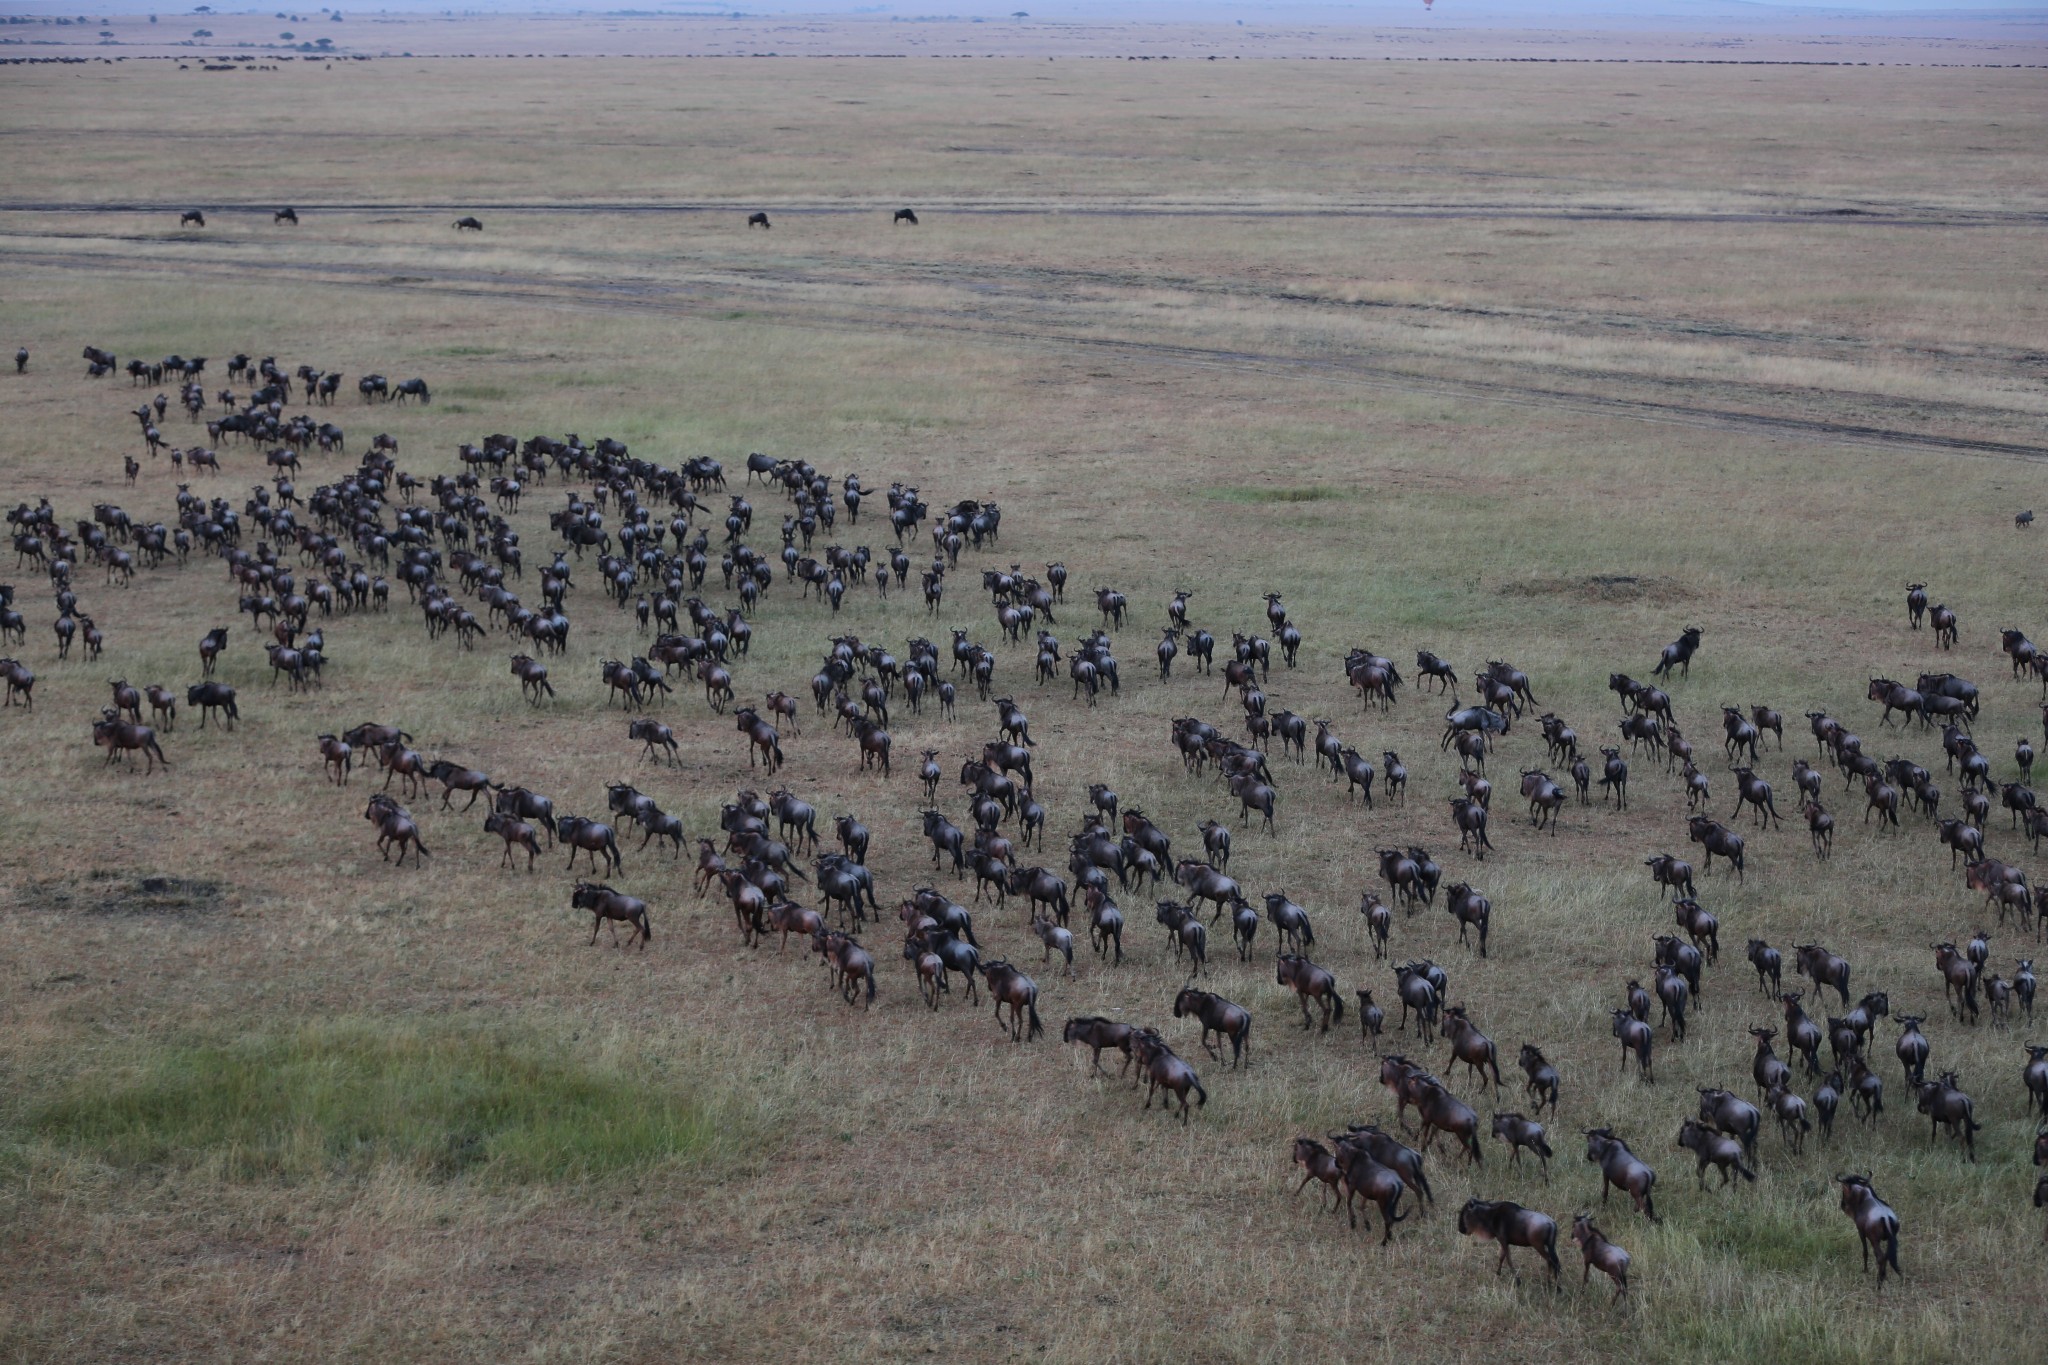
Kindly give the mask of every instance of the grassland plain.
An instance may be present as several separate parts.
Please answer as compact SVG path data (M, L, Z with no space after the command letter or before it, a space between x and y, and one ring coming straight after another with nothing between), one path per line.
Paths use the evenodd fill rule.
M1994 629L2038 624L2039 551L2010 513L2048 500L2038 465L1938 444L2047 445L2037 359L2039 154L2023 72L1680 73L1668 120L1578 152L1528 125L1637 90L1643 71L1401 72L1443 115L1361 114L1355 87L1319 71L1220 75L1206 129L1161 126L1207 74L1092 70L1037 127L1036 184L1007 178L1003 152L932 153L1038 76L1024 64L903 80L887 63L733 69L437 67L432 86L397 62L349 69L347 96L253 84L194 108L167 74L9 75L35 112L9 144L9 193L45 207L0 215L7 325L35 348L29 375L4 378L0 497L170 516L169 470L119 480L140 390L79 374L86 340L132 355L253 353L433 380L431 408L335 408L355 450L385 429L422 474L486 431L613 434L661 461L759 450L1005 506L1003 545L956 577L941 615L858 590L837 619L779 586L764 600L741 692L800 687L829 635L994 634L974 570L1062 558L1076 575L1061 637L1088 627L1087 587L1128 591L1123 697L1087 709L1004 649L997 679L1031 710L1056 838L1103 780L1187 844L1226 799L1172 757L1169 719L1237 714L1213 679L1154 680L1148 651L1172 588L1218 632L1262 626L1259 594L1281 591L1310 643L1270 696L1414 767L1408 807L1348 808L1313 769L1283 769L1278 835L1240 835L1234 874L1307 905L1340 985L1391 988L1352 911L1383 843L1448 845L1435 707L1407 691L1392 716L1360 716L1338 669L1348 645L1515 660L1584 736L1611 734L1610 669L1643 672L1680 624L1707 631L1679 720L1705 742L1723 702L1844 714L1881 750L1937 766L1930 734L1877 735L1864 680L1952 665L1988 690L1980 736L1996 759L2039 723L2034 686L2006 680ZM1444 860L1496 902L1492 957L1461 950L1442 912L1396 922L1394 952L1436 958L1502 1048L1539 1041L1567 1077L1551 1178L1433 1163L1440 1206L1381 1251L1288 1198L1287 1140L1388 1111L1356 1035L1300 1036L1266 967L1217 952L1215 983L1261 1020L1248 1072L1203 1067L1212 1103L1182 1131L1048 1041L1017 1049L956 1000L928 1015L888 945L877 1009L849 1012L798 955L740 949L724 913L651 849L618 882L656 907L646 955L587 947L561 871L505 873L479 824L415 800L433 856L418 873L370 860L361 789L323 786L310 736L373 716L582 811L627 777L703 833L747 771L732 727L686 691L661 709L685 743L679 770L645 769L596 689L595 660L633 647L632 625L580 577L557 707L525 707L495 639L472 654L429 642L410 611L334 621L326 686L301 699L270 691L245 627L223 662L246 716L232 735L179 718L167 777L103 771L83 732L112 678L190 683L198 635L235 617L225 575L201 560L80 592L110 640L101 663L55 662L42 587L19 571L38 705L6 713L0 1063L6 1082L0 1345L12 1358L853 1359L1262 1360L1417 1348L1453 1356L1918 1360L2028 1351L2037 1245L2017 1031L1950 1023L1925 946L1981 922L1923 824L1871 835L1831 786L1844 831L1825 866L1795 830L1753 836L1749 880L1706 890L1729 939L1822 940L1913 1013L1979 1100L1981 1163L1927 1140L1894 1077L1886 1119L1794 1158L1767 1135L1756 1189L1697 1194L1669 1142L1698 1082L1747 1088L1747 1025L1771 1018L1737 956L1710 970L1701 1019L1648 1086L1616 1078L1605 1013L1667 923L1639 860L1685 841L1678 784L1639 763L1629 812L1571 808L1556 839L1531 833L1504 791L1488 861ZM1664 1223L1604 1218L1637 1258L1634 1303L1501 1278L1447 1224L1471 1192L1569 1213L1597 1201L1573 1134L1605 1121L1661 1169ZM927 877L912 780L857 775L850 742L807 714L782 781L871 825L885 901ZM1126 966L1038 972L1047 1022L1094 1011L1166 1023L1178 975L1135 892ZM1874 1292L1826 1180L1867 1167L1905 1220L1905 1284ZM314 204L297 236L231 212L199 240L85 205L166 195ZM898 718L897 753L970 754L990 729L972 701L956 722ZM1903 584L1921 579L1964 614L1956 655L1904 629ZM881 209L956 196L1022 212L947 213L892 233ZM493 212L483 242L447 230L459 197L488 194L541 207ZM1752 118L1791 148L1746 165L1712 120ZM1016 909L983 912L984 939L1037 968ZM1358 146L1407 171L1384 186L1329 178ZM579 206L672 196L719 213L588 213ZM552 481L515 518L532 553L546 547ZM255 453L229 445L223 491L257 480ZM1883 155L1856 156L1858 120L1891 120ZM1520 139L1505 186L1475 148ZM1518 726L1495 779L1540 753ZM759 493L756 542L772 543L780 499ZM749 236L731 209L760 204L779 225ZM862 212L785 214L781 195ZM1818 218L1850 198L1877 222ZM2035 861L1994 823L1994 852Z

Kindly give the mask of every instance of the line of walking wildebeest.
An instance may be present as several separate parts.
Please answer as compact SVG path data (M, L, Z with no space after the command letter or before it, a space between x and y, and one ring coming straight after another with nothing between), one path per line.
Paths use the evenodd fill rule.
M292 385L271 358L232 366L265 382L225 432L282 441L240 510L178 484L175 524L141 523L108 502L66 526L46 499L7 512L18 562L45 571L56 598L59 661L81 631L91 660L104 643L73 589L78 565L98 560L109 589L200 549L221 561L288 692L320 688L330 620L387 611L396 577L432 637L468 650L496 629L524 643L510 669L531 705L559 700L542 656L568 652L568 603L587 553L615 617L651 640L643 652L599 662L607 702L645 711L690 675L715 713L731 712L753 766L773 778L803 727L798 696L774 689L741 706L737 684L774 571L836 615L850 592L869 586L884 600L918 570L926 615L937 616L964 551L1000 545L1001 508L963 499L935 517L914 486L886 490L893 544L879 554L833 541L842 506L851 531L874 494L851 474L832 481L807 462L749 455L745 477L787 497L776 556L749 546L755 509L708 457L666 468L609 439L489 436L460 448L463 472L422 479L396 467L397 440L381 435L352 471L301 496L293 478L306 445L340 451L342 440L283 413ZM1175 886L1153 915L1190 975L1173 1002L1213 1059L1249 1066L1252 1013L1195 983L1208 972L1210 932L1227 910L1238 959L1249 964L1262 922L1273 926L1276 984L1293 989L1305 1028L1343 1023L1347 1004L1333 972L1314 962L1311 914L1281 889L1253 900L1230 874L1232 827L1201 822L1202 859L1174 857L1171 836L1103 784L1093 784L1062 875L1021 855L1044 855L1048 812L1036 797L1030 719L1014 697L995 697L998 654L960 627L947 650L920 636L899 656L849 633L833 637L809 686L815 713L855 741L860 770L892 777L892 715L954 717L961 684L994 709L997 735L958 768L971 835L939 809L940 749L921 750L922 826L934 871L975 880L969 906L926 884L899 902L903 958L927 1007L938 1011L960 977L970 1006L986 991L1014 1042L1040 1036L1039 986L1014 963L984 954L969 907L1023 898L1042 959L1073 972L1076 905L1098 957L1120 966L1126 920L1115 897ZM1451 822L1477 865L1493 850L1488 762L1518 722L1534 718L1552 766L1518 773L1531 828L1553 836L1571 806L1627 808L1631 762L1657 765L1684 785L1689 841L1746 878L1746 836L1712 814L1712 786L1663 686L1614 673L1619 741L1590 755L1569 723L1539 706L1528 674L1498 659L1472 678L1474 705L1448 660L1418 651L1417 686L1450 698L1439 747L1458 758ZM1945 819L1932 773L1899 756L1880 762L1838 717L1807 712L1817 760L1795 759L1791 774L1816 858L1831 856L1835 818L1822 805L1828 765L1867 798L1862 823L1897 829L1902 804L1932 823L1970 889L2031 937L2041 923L2025 870L1984 853L1993 793L2037 848L2048 814L2030 789L2031 742L2016 743L2017 782L1998 784L1970 732L1981 707L1977 686L1944 673L1869 681L1881 729L1938 723L1961 814ZM1815 1125L1829 1137L1840 1103L1873 1126L1884 1111L1884 1084L1868 1053L1888 994L1851 995L1851 963L1816 942L1789 947L1813 994L1782 990L1782 950L1751 938L1745 952L1784 1029L1750 1027L1758 1104L1709 1086L1676 1137L1705 1175L1752 1181L1765 1109L1795 1154ZM849 812L832 821L840 851L820 853L815 806L780 788L742 791L720 811L720 839L696 837L695 892L725 898L744 944L801 934L848 1003L873 1004L879 967L857 934L880 913L865 824ZM609 783L603 816L558 814L550 797L449 758L425 758L400 726L370 723L316 737L323 768L338 787L369 757L385 775L364 811L385 860L429 857L418 821L402 803L440 785L442 812L487 801L483 830L502 841L504 868L564 843L596 879L624 875L619 830L634 825L678 859L690 841L680 818L628 783ZM1391 748L1375 764L1339 737L1335 722L1267 705L1273 652L1293 670L1305 640L1279 593L1266 595L1267 637L1233 632L1220 672L1242 708L1244 743L1195 716L1174 719L1170 738L1188 776L1217 776L1246 826L1274 831L1279 795L1271 759L1316 766L1351 799L1407 804L1408 768ZM1406 1193L1434 1202L1423 1161L1440 1135L1472 1165L1483 1161L1480 1115L1424 1066L1384 1053L1378 1071L1404 1135L1411 1106L1423 1132L1415 1149L1375 1124L1293 1142L1293 1161L1356 1219L1358 1202L1377 1206L1389 1241ZM1610 1017L1622 1064L1653 1085L1657 1027L1680 1043L1720 948L1718 919L1700 903L1690 862L1662 851L1645 860L1676 921ZM1100 624L1069 651L1055 635L1069 575L1056 561L1038 578L1015 564L981 574L1002 642L1035 650L1035 686L1064 681L1091 706L1122 691L1112 635L1126 624L1129 600L1108 586L1093 593ZM1374 960L1388 959L1394 918L1444 903L1464 943L1486 956L1493 902L1468 881L1450 881L1425 847L1377 849L1379 879L1359 902ZM1451 996L1445 968L1422 959L1393 966L1399 1023L1499 1093L1498 1047ZM1123 1069L1187 1122L1208 1091L1157 1028L1087 1015L1066 1021L1065 1042L1124 1053ZM2033 1019L2032 959L2006 977L1990 970L1990 932L1932 948L1955 1021ZM1771 707L1722 707L1723 754L1736 784L1734 812L1766 830L1781 822L1771 783L1758 774L1767 733L1783 751L1784 717ZM117 679L91 733L109 762L136 754L168 769L156 728L176 729L176 691ZM1975 1105L1951 1069L1929 1080L1925 1016L1899 1014L1895 1052L1920 1112L1975 1160ZM1496 1112L1490 1136L1547 1167L1562 1077L1538 1045L1519 1047L1532 1113ZM574 484L547 522L559 540L529 608L508 585L525 579L516 515L526 485ZM1557 1272L1555 1220L1509 1201L1469 1201L1459 1231L1536 1252ZM1897 1268L1898 1219L1864 1175L1843 1174L1840 1199L1882 1281ZM1214 677L1219 639L1190 620L1191 589L1173 592L1155 654L1162 685L1183 656L1198 678ZM602 881L576 881L569 901L628 948L652 940L649 904ZM1586 1160L1652 1219L1656 1172L1609 1126L1586 1130ZM1367 714L1387 715L1407 683L1394 660L1360 647L1342 665ZM208 631L186 704L235 728L238 691L213 675L232 631ZM1586 1260L1626 1291L1629 1256L1582 1213L1571 1228ZM640 761L679 765L675 728L644 713L626 725ZM2009 629L2000 633L2013 675L2039 678L2048 743L2048 655ZM1911 584L1908 623L1955 647L1958 617ZM2048 1048L2029 1046L2022 1076L2030 1109L2048 1121ZM1690 627L1663 651L1652 678L1686 677L1705 635ZM1362 1035L1379 1051L1387 1016L1368 988L1353 990ZM7 705L33 706L33 671L1 658ZM13 587L0 584L0 641L26 642ZM332 393L336 378L302 365L296 374L309 401ZM164 398L136 413L154 455ZM1808 1017L1823 988L1836 990L1845 1015ZM702 600L714 558L732 606ZM1777 1038L1818 1086L1803 1097ZM112 373L115 357L88 347L94 373ZM929 519L930 562L909 557ZM795 882L808 884L823 912L792 898ZM2033 1157L2048 1168L2048 1122Z

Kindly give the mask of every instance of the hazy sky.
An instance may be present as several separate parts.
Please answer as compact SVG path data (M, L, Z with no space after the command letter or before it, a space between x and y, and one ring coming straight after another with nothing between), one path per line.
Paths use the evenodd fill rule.
M1382 23L1422 13L1415 0L794 0L469 0L376 0L372 3L333 5L348 11L464 12L611 11L864 15L901 18L935 16L1005 18L1020 8L1037 18L1146 20L1158 22L1276 22L1316 24ZM1796 3L1792 0L1434 0L1434 15L1540 27L1545 21L1715 19L1738 27L1745 21L1769 24L1792 16L1898 14L1954 15L2048 12L2048 0L1854 0L1848 3ZM74 13L81 7L75 0L0 0L0 13ZM193 4L123 1L114 10L148 9L165 14L189 13ZM212 7L219 12L261 12L276 5L240 0L221 0ZM303 11L301 3L286 8Z

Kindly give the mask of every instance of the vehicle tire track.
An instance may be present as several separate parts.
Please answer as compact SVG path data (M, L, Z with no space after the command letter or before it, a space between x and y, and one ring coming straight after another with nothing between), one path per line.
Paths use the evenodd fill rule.
M314 283L589 311L711 317L743 307L749 321L840 333L959 336L1053 350L1120 356L1135 362L1332 379L1381 392L1413 394L1764 436L1921 454L1957 454L2020 460L2048 460L2048 445L1923 432L1872 424L1759 412L1702 404L1596 394L1535 384L1422 374L1361 356L1310 356L1090 334L1071 329L1020 326L968 311L864 303L857 313L815 303L795 304L709 285L569 280L496 272L436 270L439 277L395 274L392 266L236 261L176 261L157 266L87 253L18 252L4 258L22 264L110 273L247 278L250 274L287 275L296 286Z

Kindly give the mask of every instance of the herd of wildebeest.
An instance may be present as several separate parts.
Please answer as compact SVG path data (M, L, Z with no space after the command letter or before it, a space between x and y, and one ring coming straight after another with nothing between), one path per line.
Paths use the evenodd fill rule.
M622 705L629 753L657 767L679 766L685 745L655 713L680 685L730 719L767 786L807 727L801 689L741 688L764 598L777 588L833 618L850 592L905 596L916 573L923 616L939 617L965 556L1001 557L1003 509L971 498L934 510L913 486L888 487L884 551L835 539L877 515L875 490L796 460L748 455L739 492L710 457L663 466L610 439L491 436L459 446L460 473L414 476L388 433L308 491L298 488L303 458L348 455L345 431L290 406L332 404L340 375L237 354L225 368L251 391L206 391L203 358L128 362L131 384L179 380L178 405L210 444L177 449L164 436L167 394L133 409L142 455L212 479L229 441L266 476L237 505L179 482L167 520L140 520L111 502L68 517L43 499L7 512L18 568L40 572L53 596L55 660L100 661L106 641L78 594L92 566L105 593L202 556L222 566L277 687L317 694L333 625L386 613L396 579L429 636L466 651L502 631L522 698L537 707L561 702L549 669L569 655L571 594L605 599L590 610L647 643L600 660L581 701ZM1215 778L1236 811L1198 826L1201 857L1176 855L1174 837L1104 784L1090 784L1062 867L1043 865L1050 814L1037 798L1030 716L996 681L1005 649L1032 661L1031 686L1052 705L1113 704L1123 687L1113 642L1133 614L1123 592L1093 590L1095 626L1070 647L1051 632L1067 605L1066 567L981 569L995 641L912 639L903 651L833 633L809 682L810 725L848 737L859 769L895 783L891 725L956 722L961 688L994 715L991 736L954 769L925 747L913 767L934 880L899 900L900 955L925 1007L989 996L998 1024L1018 1043L1042 1036L1038 983L976 936L975 909L1023 899L1042 962L1074 973L1076 912L1106 969L1125 962L1123 895L1155 894L1155 922L1188 974L1171 1007L1219 1064L1250 1066L1253 1014L1202 983L1223 913L1240 963L1270 925L1276 983L1295 992L1304 1029L1343 1023L1348 1004L1333 972L1315 962L1311 914L1282 890L1252 898L1229 873L1234 829L1273 832L1280 804L1274 762L1321 769L1347 802L1407 804L1408 768L1394 750L1369 759L1324 720L1267 704L1272 656L1294 670L1305 640L1279 593L1265 595L1266 634L1232 632L1228 644L1190 618L1194 589L1172 592L1154 652L1159 686L1221 687L1243 713L1229 730L1189 715L1169 735L1187 779ZM746 945L799 936L849 1004L873 1005L882 967L858 934L885 923L868 860L870 829L850 812L831 821L837 851L820 852L819 810L786 788L740 790L700 836L629 783L609 783L602 809L572 815L537 790L413 748L414 736L389 718L308 736L337 788L371 764L383 778L362 812L386 861L432 857L406 801L431 796L502 842L501 867L534 871L547 846L588 862L568 901L625 948L652 941L651 906L603 879L623 877L622 830L677 857L695 845L694 894L723 898ZM1719 708L1735 803L1725 821L1668 689L1687 677L1706 636L1690 626L1664 649L1648 680L1611 675L1620 718L1613 745L1591 745L1539 702L1529 674L1497 659L1468 680L1436 653L1417 651L1412 685L1392 658L1355 647L1341 661L1366 717L1385 716L1408 686L1449 699L1439 746L1459 761L1447 812L1473 873L1453 880L1422 845L1383 848L1359 907L1374 960L1387 962L1395 920L1443 903L1471 953L1487 955L1494 905L1474 884L1493 846L1488 760L1533 727L1549 767L1518 770L1530 829L1552 836L1574 808L1627 807L1633 764L1681 785L1700 869L1746 879L1747 834L1782 822L1763 756L1784 749L1784 716L1767 706ZM1774 946L1752 937L1744 952L1782 1027L1751 1027L1755 1099L1704 1085L1676 1135L1705 1177L1753 1182L1767 1114L1791 1153L1831 1136L1840 1105L1871 1126L1886 1112L1878 1021L1889 1019L1907 1098L1973 1162L1980 1123L1954 1069L1933 1072L1925 1015L1892 1014L1888 992L1853 990L1851 961L1817 942ZM1824 806L1829 772L1867 798L1860 825L1898 828L1903 807L1931 825L1969 889L2030 940L2043 923L2024 869L1985 852L1995 801L2037 849L2048 812L2030 788L2031 743L2015 745L2016 781L2000 783L1971 735L1982 701L1977 685L1946 672L1868 683L1879 732L1938 729L1958 789L1948 815L1933 774L1905 758L1878 759L1842 717L1806 713L1816 754L1791 763L1792 793L1815 859L1831 856L1836 819ZM1434 1200L1425 1162L1436 1143L1476 1167L1488 1136L1547 1168L1563 1077L1535 1042L1518 1047L1528 1111L1481 1115L1421 1063L1383 1049L1389 1018L1368 988L1351 999L1401 1131L1370 1123L1292 1141L1292 1161L1357 1223L1360 1203L1378 1208L1384 1235ZM1610 1018L1623 1069L1654 1085L1659 1028L1681 1043L1722 946L1688 858L1664 848L1645 858L1648 881L1672 901L1675 922ZM1498 1051L1435 961L1392 963L1398 1032L1439 1043L1488 1100L1503 1088ZM1107 1050L1185 1125L1209 1092L1159 1027L1089 1015L1066 1020L1063 1039L1090 1049L1093 1073ZM1931 947L1954 1027L2033 1021L2032 959L2002 975L1981 930ZM178 689L117 678L90 734L107 759L170 768L161 737L177 728ZM1516 1202L1472 1199L1457 1214L1460 1233L1535 1252L1558 1274L1556 1221ZM1834 1179L1877 1282L1899 1271L1900 1221L1865 1172ZM1584 1130L1585 1157L1642 1218L1655 1219L1656 1171L1611 1126ZM232 732L241 716L237 688L215 675L235 632L220 625L199 642L200 680L183 689L183 706ZM522 601L521 497L555 484L531 605ZM1585 1260L1627 1292L1629 1254L1581 1212L1569 1229ZM1907 588L1907 627L1957 649L1959 619L1916 582ZM2013 628L2000 633L2012 678L2041 680L2048 743L2048 655ZM2048 1047L2028 1046L2017 1092L2048 1120ZM361 403L432 399L424 380L358 379ZM0 584L0 644L27 645L24 598ZM779 550L756 549L752 495L780 499ZM5 658L6 706L34 707L34 670ZM2035 1207L2048 1207L2048 1121L2037 1130ZM965 793L965 830L941 809L949 775ZM86 347L89 376L123 373L112 352ZM965 906L939 887L945 875L975 890ZM1785 956L1806 989L1784 989Z

